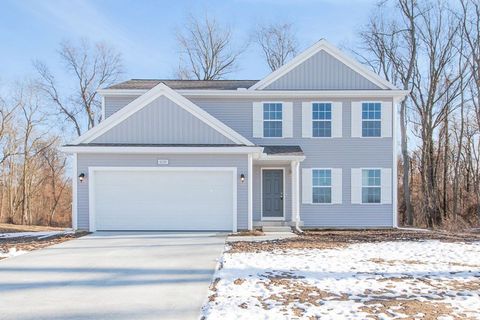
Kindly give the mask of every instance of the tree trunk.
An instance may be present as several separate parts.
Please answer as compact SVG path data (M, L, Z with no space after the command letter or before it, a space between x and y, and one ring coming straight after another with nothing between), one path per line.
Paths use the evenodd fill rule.
M401 102L400 117L401 139L401 149L403 161L403 184L404 198L406 211L407 221L407 225L412 226L413 224L413 210L411 202L410 187L409 175L410 169L410 161L408 151L408 147L406 123L406 100Z

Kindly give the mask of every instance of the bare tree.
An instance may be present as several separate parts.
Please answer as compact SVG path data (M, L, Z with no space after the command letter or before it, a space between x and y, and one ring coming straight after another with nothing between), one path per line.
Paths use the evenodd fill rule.
M68 74L73 76L74 82L73 95L62 94L62 90L64 86L59 84L55 76L51 73L46 64L36 60L34 64L39 76L39 86L54 105L55 105L59 115L71 123L75 129L77 135L81 135L84 130L93 128L101 119L101 103L97 94L97 90L106 86L110 85L118 80L122 72L122 62L121 55L105 43L99 42L93 45L86 40L82 40L77 46L67 41L61 43L59 52L59 56Z
M267 63L271 70L274 71L284 65L287 60L295 56L298 48L298 39L293 31L293 27L291 23L277 23L275 24L260 26L256 32L254 38L256 43L259 45L263 52Z
M11 147L11 143L13 128L13 119L16 106L11 107L7 106L6 101L0 96L0 147L1 151L0 158L0 165L2 165L8 158L14 154Z
M467 191L475 185L476 159L477 147L470 146L479 141L475 127L465 121L469 98L465 90L469 87L475 88L471 75L476 70L474 66L476 59L475 50L479 52L476 20L478 20L478 4L475 0L463 0L463 12L458 11L456 6L446 2L405 0L381 1L378 11L361 35L363 49L367 54L364 59L374 70L405 90L410 90L410 95L400 106L400 122L402 149L402 169L404 206L407 225L414 223L431 227L441 226L453 216L457 215L457 205L461 191L460 182L465 181ZM416 138L410 153L408 149L409 128ZM470 49L466 48L466 39L470 39ZM477 3L465 10L465 4ZM400 14L387 14L396 9Z
M363 58L376 72L381 74L387 79L393 82L401 87L405 90L411 90L415 69L415 62L417 58L418 45L417 40L416 19L418 15L418 8L415 0L398 0L395 6L402 14L402 18L398 21L385 21L383 11L388 3L386 2L381 3L379 12L371 18L365 30L361 31L360 36L362 43L363 49L371 55ZM409 99L404 99L400 105L400 122L401 144L402 162L403 168L402 184L407 220L407 225L412 225L414 214L411 202L409 174L410 170L410 158L408 150L407 114Z
M207 16L202 21L199 17L190 16L183 30L177 33L177 38L181 53L181 57L178 76L183 79L212 80L222 79L228 74L234 71L237 65L238 56L243 52L243 48L234 48L232 42L232 34L230 28L219 24L218 21Z

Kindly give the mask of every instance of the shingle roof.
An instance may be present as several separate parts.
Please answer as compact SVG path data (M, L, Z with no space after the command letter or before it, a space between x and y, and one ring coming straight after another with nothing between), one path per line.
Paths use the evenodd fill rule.
M290 145L292 146L284 145L279 145L275 146L269 145L271 146L263 146L264 148L263 152L267 154L268 155L285 155L298 156L302 156L305 154L304 153L300 146Z
M260 80L182 80L160 79L131 79L108 87L107 89L136 89L147 90L151 89L162 82L172 89L201 89L208 90L206 89L227 90L236 90L239 88L248 88Z

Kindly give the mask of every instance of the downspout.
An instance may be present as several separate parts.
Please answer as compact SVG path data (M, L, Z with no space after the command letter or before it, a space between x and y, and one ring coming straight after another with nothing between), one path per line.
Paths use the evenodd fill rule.
M292 175L294 178L293 180L294 184L292 187L295 191L295 196L293 200L294 200L293 209L294 207L295 220L294 231L297 233L302 234L303 232L300 227L299 222L300 222L299 201L300 196L299 171L299 161L294 161L291 163L292 169Z

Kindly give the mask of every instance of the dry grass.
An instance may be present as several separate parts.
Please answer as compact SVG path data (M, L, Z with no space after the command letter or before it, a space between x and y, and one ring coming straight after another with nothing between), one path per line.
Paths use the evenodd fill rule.
M384 319L386 315L395 318L397 312L406 315L401 319L413 320L417 319L430 320L435 320L441 317L451 317L451 319L460 320L464 319L465 320L469 319L473 320L473 318L469 318L465 315L456 316L452 315L454 311L451 305L447 303L428 301L407 300L399 299L392 299L390 300L373 300L365 302L365 305L360 308L363 312L368 313L367 319L372 319L377 320Z
M44 226L28 225L20 225L12 224L0 223L0 233L4 233L23 232L30 232L51 231L61 231L65 230L65 228L55 227Z
M291 249L335 249L342 248L353 243L390 241L408 241L431 240L438 240L448 242L467 242L480 241L480 234L474 233L463 233L459 234L435 231L396 230L329 230L307 231L298 237L271 241L247 242L233 242L229 244L231 248L229 252L233 253L238 252L254 252L278 250L283 251Z
M84 236L88 234L88 232L76 232L78 233L70 234L58 235L42 239L38 239L34 237L24 237L14 238L0 239L0 251L7 252L12 248L15 248L19 251L30 251L39 249L60 243L67 241Z

